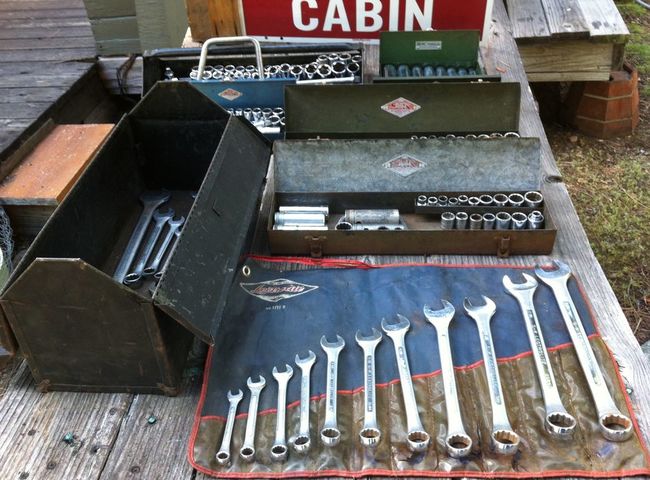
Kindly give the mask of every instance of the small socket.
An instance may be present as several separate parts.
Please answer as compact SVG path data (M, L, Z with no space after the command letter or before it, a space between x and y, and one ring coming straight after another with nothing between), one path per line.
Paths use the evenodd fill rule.
M447 206L448 202L448 197L443 195L442 196L438 196L438 206Z
M480 204L481 203L479 198L477 197L469 197L468 201L468 205L473 207L475 206L479 206Z
M490 206L492 205L494 201L493 196L485 194L479 197L481 207L482 206Z
M454 213L450 212L443 212L441 216L441 228L445 230L450 230L454 228L455 221L456 217Z
M459 230L463 230L467 229L468 218L468 214L464 212L458 212L455 216L455 228Z
M436 206L438 203L438 198L434 196L427 198L427 204L430 206Z
M506 212L499 212L496 216L496 230L506 230L510 229L511 221L512 223L512 218L510 214Z
M483 225L483 216L480 214L475 213L469 216L469 229L472 230L478 230L482 229Z
M495 194L493 197L494 205L500 207L505 207L508 203L509 200L507 195L503 194Z
M450 197L448 200L448 206L457 206L459 205L459 201L457 197Z
M458 197L459 205L465 206L463 205L468 205L469 199L467 195L461 195L459 196Z
M425 206L427 205L427 201L428 199L426 195L421 195L417 197L417 205L420 206Z
M544 225L544 217L540 211L534 211L528 215L528 229L542 229Z
M483 229L486 230L493 230L495 227L496 220L496 216L494 214L490 213L487 213L483 214Z
M518 193L513 193L508 196L509 203L511 207L518 207L522 206L524 202L524 196Z
M527 215L521 212L514 212L511 216L511 226L513 230L522 230L526 229L528 219Z
M527 192L524 196L524 201L526 206L532 208L538 208L542 205L543 201L543 197L541 193L536 191Z

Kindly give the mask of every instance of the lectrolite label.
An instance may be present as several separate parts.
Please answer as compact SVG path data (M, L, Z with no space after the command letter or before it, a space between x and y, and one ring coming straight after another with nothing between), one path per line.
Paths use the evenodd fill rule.
M219 93L218 95L223 98L227 100L232 101L244 95L240 92L234 89L230 88L228 88Z
M410 114L415 112L421 108L419 105L407 99L400 97L382 106L381 105L381 109L399 118L402 118Z
M383 167L398 174L403 177L407 177L426 167L426 163L412 156L405 154L396 157L383 164Z

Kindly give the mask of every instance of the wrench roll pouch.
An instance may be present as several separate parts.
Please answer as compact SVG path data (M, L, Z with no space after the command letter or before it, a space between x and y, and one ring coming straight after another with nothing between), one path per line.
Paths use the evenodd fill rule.
M634 421L633 437L624 442L609 442L601 435L588 387L551 290L540 285L535 295L535 304L562 400L577 422L576 435L569 441L550 438L544 427L544 406L525 327L517 302L504 291L501 280L505 274L516 280L524 272L533 275L533 269L520 266L370 265L355 261L266 258L248 258L249 275L236 275L215 345L210 349L204 375L204 381L188 451L189 462L200 472L220 478L284 478L392 476L425 477L516 478L566 477L614 478L650 474L647 449L641 438L629 400L614 360L598 332L593 315L578 283L572 279L568 287L617 407ZM411 322L405 341L421 421L432 442L425 453L412 453L406 446L406 418L393 343L385 334L375 350L377 419L382 438L374 451L361 447L358 436L364 422L363 353L354 340L357 330L367 337L386 318L395 323L399 313ZM498 305L491 326L506 406L513 429L522 439L515 456L497 455L490 448L491 416L487 381L475 322L462 311L464 296L480 300L481 294L489 297ZM425 303L439 309L439 299L446 299L457 309L449 331L463 425L474 443L469 455L461 459L450 458L444 444L447 423L436 331L422 313ZM339 335L346 341L338 360L338 425L342 439L336 447L324 447L319 434L325 418L326 358L319 341L324 334L331 343ZM297 353L303 358L311 349L318 357L311 371L310 424L311 449L305 454L297 454L290 443L299 431L300 373L293 361ZM286 434L290 453L285 463L272 462L270 455L276 424L277 383L271 377L273 366L283 370L286 363L295 369L287 391ZM254 463L244 463L238 454L244 437L250 393L246 387L247 377L268 379L260 398L255 439L256 454ZM227 391L245 391L238 410L230 449L232 465L220 466L214 457L221 443L228 408Z
M154 87L128 115L124 116L61 205L57 209L19 263L0 298L2 308L40 390L117 391L177 394L183 368L194 335L211 343L237 263L248 248L270 154L270 145L251 126L229 115L192 86L184 82L161 83ZM162 189L171 193L167 206L173 208L177 217L185 216L184 229L170 253L156 289L152 280L145 280L140 288L130 289L112 277L144 207L140 200L142 192ZM189 278L184 271L194 272Z
M557 232L550 213L544 209L545 227L537 230L446 230L441 228L440 216L416 210L415 200L420 194L454 196L536 191L542 189L539 138L508 138L482 139L407 139L401 138L359 139L287 140L274 142L273 176L268 187L271 191L270 201L265 203L262 214L266 222L270 249L273 254L322 256L328 255L395 254L472 254L505 256L527 254L549 254L553 249ZM348 231L335 229L337 222L347 209L398 209L403 223L408 227L401 231ZM327 231L294 231L274 229L274 211L286 206L311 206L328 205L330 214Z

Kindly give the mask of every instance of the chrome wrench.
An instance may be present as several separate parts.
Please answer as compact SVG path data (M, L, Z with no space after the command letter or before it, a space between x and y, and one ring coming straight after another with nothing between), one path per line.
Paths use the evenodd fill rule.
M564 438L570 437L575 430L577 423L574 417L568 413L562 402L550 361L539 321L534 304L534 295L539 283L531 276L523 272L525 283L514 283L506 274L503 278L503 284L506 291L517 300L521 309L533 355L538 377L542 390L542 395L544 400L545 412L544 426L549 434L555 437Z
M553 270L546 270L537 265L535 269L536 276L552 289L563 318L575 348L576 353L590 389L597 412L599 425L601 432L605 438L611 441L626 441L632 434L633 425L630 418L622 413L617 407L610 393L587 336L574 303L566 284L571 276L571 271L568 265L555 259Z
M143 272L147 262L153 251L161 233L163 232L164 226L174 215L173 209L169 208L164 211L159 209L154 212L153 217L154 225L144 245L141 255L132 272L126 275L123 282L127 285L132 285L136 284L141 280Z
M285 372L279 372L275 366L273 369L272 374L278 385L277 411L276 416L276 426L274 443L271 449L271 457L274 462L282 462L286 460L288 455L288 449L286 441L286 402L288 381L293 377L293 369L287 363Z
M264 377L259 376L259 381L254 383L250 376L246 382L251 394L249 405L247 421L246 425L244 442L240 450L240 457L247 462L253 462L255 455L255 433L258 409L260 395L266 383Z
M120 283L122 283L131 266L146 232L154 212L157 208L169 200L171 193L164 191L148 191L141 194L140 200L143 205L143 210L135 227L128 243L125 248L119 263L114 273L113 278Z
M238 406L243 397L242 391L240 389L235 395L230 390L227 395L229 406L228 414L221 445L216 455L216 459L219 464L223 466L229 465L231 457L230 451L230 447L235 420Z
M449 326L455 314L455 310L452 304L442 299L443 308L435 310L428 305L424 306L423 311L427 321L436 329L441 366L447 416L447 432L445 443L448 454L454 458L461 458L466 456L471 452L472 440L466 432L463 423L459 403L449 336Z
M364 425L359 433L360 443L365 447L373 448L377 446L381 438L381 432L378 426L377 415L375 369L375 352L377 345L382 341L382 333L373 327L371 336L363 336L359 330L355 336L356 342L363 351L364 359Z
M328 447L336 446L340 441L341 433L338 427L337 420L337 387L338 365L338 359L340 352L345 347L345 342L342 337L337 335L337 341L330 343L325 336L322 337L320 343L327 356L327 374L326 397L326 410L325 421L320 433L323 444Z
M410 449L414 452L422 452L426 450L430 441L430 435L425 431L420 419L411 376L405 342L405 336L410 327L410 323L406 317L398 314L399 323L395 324L390 324L383 318L381 325L383 330L391 339L394 346L397 362L407 421L407 442Z
M184 223L185 219L182 215L179 219L170 218L167 223L168 229L159 248L150 264L143 270L143 275L146 276L154 275L158 271L163 258L173 239Z
M507 455L515 454L518 449L520 441L520 437L512 428L508 417L498 369L497 360L490 328L490 322L496 311L496 306L492 300L483 295L484 306L473 306L469 299L465 297L464 304L465 311L476 323L479 334L482 353L484 359L492 411L492 427L491 438L493 447L497 453Z
M301 380L300 409L300 419L299 432L293 443L294 450L298 453L306 453L310 448L311 443L309 418L310 410L310 377L311 369L316 360L315 354L310 350L306 359L301 359L298 354L295 357L295 363L300 368L302 373Z

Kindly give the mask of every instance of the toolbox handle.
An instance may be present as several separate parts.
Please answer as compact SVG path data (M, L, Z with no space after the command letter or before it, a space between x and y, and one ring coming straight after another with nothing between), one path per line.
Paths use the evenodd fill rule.
M209 47L215 44L225 44L251 42L254 45L257 67L259 74L260 80L265 80L261 48L260 42L255 38L247 36L239 36L237 37L216 37L206 40L203 44L201 51L197 75L197 80L202 80L204 71L206 64Z

